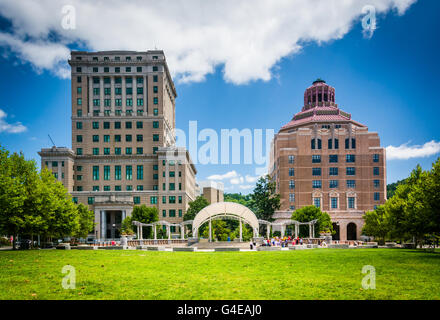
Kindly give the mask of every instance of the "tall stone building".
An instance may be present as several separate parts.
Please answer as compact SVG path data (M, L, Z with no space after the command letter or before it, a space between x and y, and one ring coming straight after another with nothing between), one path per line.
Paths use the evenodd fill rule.
M144 52L120 51L87 52L73 51L69 63L71 67L72 113L72 149L56 147L43 149L39 152L43 167L47 167L65 186L72 195L74 201L86 204L95 212L95 237L101 239L118 238L122 220L131 214L134 205L144 205L158 207L159 219L174 223L181 222L189 202L195 199L195 181L196 169L187 150L175 146L175 100L177 96L175 87L169 72L163 51L154 50ZM171 226L171 232L179 235L179 230Z
M281 196L281 209L273 216L279 221L290 219L293 210L313 204L330 215L336 232L334 239L345 240L360 239L363 222L363 214L386 201L386 158L385 149L380 146L380 140L377 132L369 132L367 126L352 119L350 114L341 110L335 102L335 89L319 79L304 92L304 105L301 111L295 114L291 121L282 127L272 142L271 161L269 172L277 187L277 191Z

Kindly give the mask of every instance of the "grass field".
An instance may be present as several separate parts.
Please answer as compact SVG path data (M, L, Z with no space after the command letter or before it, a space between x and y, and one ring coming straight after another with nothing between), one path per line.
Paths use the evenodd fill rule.
M313 250L266 252L154 252L125 250L121 251L81 251L41 250L12 252L8 251L0 252L0 299L440 299L440 254L398 249L317 249ZM363 290L361 283L364 276L361 271L364 265L373 265L376 270L376 290ZM76 289L67 290L62 288L62 267L68 264L76 268Z

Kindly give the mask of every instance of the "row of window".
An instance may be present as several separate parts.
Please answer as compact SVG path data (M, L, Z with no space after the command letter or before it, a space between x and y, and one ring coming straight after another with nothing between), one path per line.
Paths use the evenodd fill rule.
M337 197L331 197L330 200L330 205L331 209L338 209L339 207L339 198ZM348 197L347 199L349 209L355 209L355 204L356 198L354 197ZM315 207L321 208L321 198L316 197L318 198L313 198L313 202ZM380 193L376 192L375 194L374 192L374 201L380 201Z
M122 155L122 148L120 147L116 147L115 146L113 155ZM125 150L125 155L132 155L133 153L133 148L131 147L126 147ZM140 155L144 154L144 148L140 147L136 147L136 155ZM100 155L100 148L92 148L92 155ZM110 148L103 148L103 155L111 155ZM83 148L77 148L77 155L83 155ZM153 154L154 154L158 151L158 147L153 147Z
M346 138L345 141L345 149L356 149L356 139L354 138L348 139L350 138ZM311 140L311 149L322 149L322 140L318 138L315 138ZM328 139L328 149L339 149L339 139Z
M118 62L121 61L121 57L119 56L115 56L113 61L114 61ZM132 61L132 57L130 56L125 56L125 61L128 62ZM103 59L104 62L108 62L110 61L110 57L106 56L104 56ZM92 58L92 61L97 62L99 61L99 58L100 57L96 56ZM142 61L142 56L136 56L136 61ZM82 61L82 57L80 56L76 56L76 60L78 61ZM158 60L159 56L152 56L153 61L154 60Z
M85 191L83 187L84 186L77 186L73 189L79 192L81 192ZM169 186L169 190L171 191L175 191L175 183L170 183ZM116 185L115 187L114 185L114 191L122 191L122 187L120 185ZM136 190L138 191L142 191L144 190L144 186L142 185L137 185ZM126 185L126 191L133 191L133 186L131 185ZM98 186L93 186L91 191L100 191L100 187ZM110 186L103 186L103 191L111 191ZM158 185L153 185L153 189L154 191L158 191ZM178 185L178 190L181 191L182 189L182 185L180 182ZM77 175L77 180L82 180L82 175ZM163 183L163 190L166 191L166 183ZM157 180L157 174L156 176L155 180L156 178Z
M141 66L137 66L136 69L135 68L130 66L126 66L125 68L125 72L132 72L132 70L137 70L135 71L137 72L143 72L143 67ZM110 67L101 67L101 72L105 72L106 73L110 72ZM121 67L112 67L115 73L120 73L121 71ZM96 73L100 72L100 67L93 67L92 70L95 74ZM82 67L76 67L76 71L77 73L81 73L82 71ZM158 70L158 66L153 66L153 72L157 72Z
M115 95L122 95L122 88L117 86L114 90ZM106 87L105 89L104 87L104 95L111 95L111 89L110 87ZM133 88L131 87L126 87L126 94L128 95L132 95L133 93ZM137 87L136 89L136 93L139 94L143 94L144 92L144 88L142 87ZM93 95L100 95L101 90L99 89L101 88L93 88ZM78 94L82 94L82 87L77 87L77 92ZM158 93L158 88L159 87L155 86L153 87L154 93Z
M132 142L133 138L131 134L127 134L126 136L125 134L125 141L128 142ZM158 134L153 134L152 136L152 140L156 142L159 141L160 135ZM92 141L95 142L100 142L100 136L98 135L93 135L92 137ZM138 134L137 136L136 134L136 141L139 142L143 142L143 136L142 134ZM83 136L81 135L76 135L76 142L80 143L83 142ZM114 135L114 142L121 142L121 135ZM103 141L106 142L110 142L110 135L104 135L103 137Z
M329 188L338 188L339 186L339 180L329 180ZM347 188L355 188L356 186L356 181L354 180L346 180L346 184ZM321 180L314 180L313 185L314 188L321 188L322 184ZM295 189L295 181L290 179L289 184L289 189L291 190ZM380 186L380 180L373 180L373 184L374 188L379 188Z
M101 80L100 77L93 77L92 82L94 84L100 84ZM124 77L125 83L129 84L134 82L132 77ZM103 83L106 84L111 84L111 78L109 77L103 77ZM116 77L114 78L115 84L122 84L122 77ZM139 84L143 84L143 77L136 77L136 83ZM153 78L153 82L156 83L158 82L158 76L154 74ZM81 76L77 76L77 83L82 83L82 78ZM77 66L77 71L78 69L82 67L78 67Z
M356 161L356 155L352 154L346 154L345 159L346 159L346 163L355 163ZM339 156L337 155L329 155L328 162L331 163L338 163L339 161ZM321 155L312 155L312 163L321 163L321 159L322 159ZM379 154L373 154L372 157L372 161L376 163L379 162ZM294 163L294 156L289 156L288 161L289 159L289 163Z
M144 106L144 99L142 98L137 98L136 101L137 106ZM117 98L115 99L114 100L115 106L122 106L122 99ZM126 102L126 106L133 106L133 100L132 98L128 98L124 101ZM101 104L101 100L99 99L93 99L93 106L100 106ZM104 106L109 107L111 106L111 99L104 99ZM78 106L82 106L82 98L77 98L77 104ZM158 105L158 99L159 98L155 97L153 99L153 103L154 105Z
M125 111L126 116L132 116L133 114L133 110L129 109ZM116 109L114 113L115 113L116 116L121 116L122 114L122 110L120 109ZM137 116L143 116L144 110L140 109L142 110L137 110ZM111 114L111 110L104 110L104 115L106 116L110 116ZM158 116L159 113L157 108L154 108L153 110L153 114L154 116ZM94 110L93 113L94 116L98 116L100 115L100 111L98 110ZM82 117L82 110L80 109L77 110L77 115L78 117Z
M125 124L125 129L132 129L133 125L132 121L126 121ZM83 122L81 121L77 121L76 124L76 129L80 130L83 129ZM142 129L143 127L143 122L141 121L136 121L136 129ZM100 124L98 124L100 123L96 121L92 123L92 128L95 129L99 129ZM153 121L153 128L159 128L159 121ZM104 129L110 129L110 122L104 122ZM115 129L121 129L121 122L115 122Z
M346 175L348 176L352 176L356 175L356 168L354 167L346 167ZM338 167L330 167L329 170L329 176L338 176L339 172ZM322 168L312 168L312 175L315 176L322 176ZM379 167L373 167L373 175L378 176L380 171ZM291 177L295 176L295 169L293 168L289 168L289 176Z

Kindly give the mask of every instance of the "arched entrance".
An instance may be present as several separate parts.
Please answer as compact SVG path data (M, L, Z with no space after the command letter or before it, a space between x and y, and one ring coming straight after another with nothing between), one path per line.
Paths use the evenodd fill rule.
M340 240L340 228L338 223L332 223L333 229L336 232L333 236L332 234L332 239L335 240Z
M192 231L193 237L198 237L198 233L199 227L203 225L204 223L209 222L209 227L210 229L209 234L211 237L211 224L212 220L217 219L226 218L230 218L239 220L240 224L240 240L241 238L242 222L249 224L253 230L253 234L255 238L259 232L259 223L257 218L253 212L248 208L240 204L231 202L218 202L210 205L201 210L195 217L193 221Z
M356 240L357 238L357 227L355 223L352 222L347 225L347 240Z

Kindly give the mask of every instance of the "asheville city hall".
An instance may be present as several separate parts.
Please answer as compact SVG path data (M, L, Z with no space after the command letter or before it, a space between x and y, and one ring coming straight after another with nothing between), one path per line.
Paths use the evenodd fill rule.
M71 98L72 148L60 147L45 148L40 151L42 166L50 170L58 180L62 182L72 196L74 202L86 204L95 214L95 229L92 237L100 239L120 238L120 226L124 218L131 215L134 206L143 204L158 208L159 219L174 224L180 223L189 205L199 193L195 178L197 171L186 148L176 147L175 128L175 101L177 93L162 50L140 52L132 51L72 52L69 62L71 69ZM337 231L336 239L345 240L360 239L363 213L386 201L386 181L385 150L381 147L378 133L368 132L368 127L351 119L351 115L339 109L335 101L335 89L318 79L305 93L303 110L296 114L290 122L281 128L273 140L269 173L277 186L277 191L281 196L281 209L274 214L275 221L289 220L293 210L312 204L329 213ZM176 225L169 230L175 237L181 233Z

